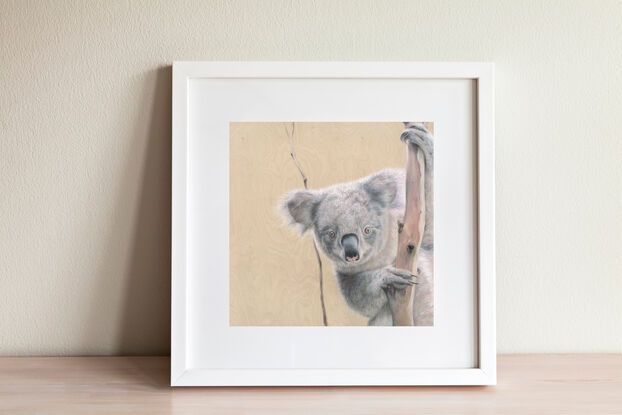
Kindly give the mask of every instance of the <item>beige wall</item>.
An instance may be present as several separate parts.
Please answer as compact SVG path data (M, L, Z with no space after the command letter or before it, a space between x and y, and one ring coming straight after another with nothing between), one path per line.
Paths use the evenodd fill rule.
M0 355L165 353L169 350L170 134L170 64L174 60L478 60L496 62L498 338L499 352L622 352L622 117L622 7L619 1L437 1L159 1L34 1L0 1Z

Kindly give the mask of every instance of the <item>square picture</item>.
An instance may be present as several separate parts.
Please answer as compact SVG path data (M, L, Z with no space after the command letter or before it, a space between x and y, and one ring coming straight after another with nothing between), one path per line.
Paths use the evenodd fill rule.
M434 125L430 122L233 122L229 124L230 142L230 228L229 326L434 326L434 138Z

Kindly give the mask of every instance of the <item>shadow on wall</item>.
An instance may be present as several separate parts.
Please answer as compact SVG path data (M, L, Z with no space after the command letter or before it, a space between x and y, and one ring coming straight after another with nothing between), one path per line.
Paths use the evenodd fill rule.
M124 310L122 314L121 335L118 344L118 351L124 354L144 353L165 354L170 353L170 297L171 281L170 277L171 261L171 151L172 66L156 69L153 90L146 94L153 102L145 102L145 109L152 108L144 116L151 117L149 122L144 124L142 133L147 135L145 142L143 168L133 233L125 293Z
M154 91L148 91L146 95L151 98L153 102L145 102L145 108L152 108L144 115L151 118L149 122L142 125L142 134L146 134L141 184L138 188L139 193L129 261L121 326L121 336L118 343L118 351L124 354L143 353L147 352L157 354L170 353L170 279L171 259L170 255L171 233L171 119L172 94L171 87L172 68L168 66L155 70Z
M171 87L172 67L161 67L142 76L143 93L141 98L142 108L138 110L131 142L124 149L125 164L115 208L113 224L109 232L109 249L105 256L115 275L100 275L99 284L100 292L93 293L96 299L88 323L90 327L90 341L98 339L112 340L106 353L126 355L140 354L145 355L168 354L170 350L170 319L171 169ZM112 325L102 323L106 317L100 314L115 311L110 304L120 308ZM113 333L96 333L104 325L112 329ZM118 300L112 297L119 294Z

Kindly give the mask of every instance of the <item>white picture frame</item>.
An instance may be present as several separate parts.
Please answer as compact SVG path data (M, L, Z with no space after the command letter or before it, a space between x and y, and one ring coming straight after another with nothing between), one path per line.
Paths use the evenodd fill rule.
M172 151L172 235L171 386L284 386L369 385L491 385L496 383L495 302L495 232L494 67L492 63L396 62L175 62L173 66ZM474 364L469 367L375 367L319 368L311 366L290 368L278 367L206 367L200 363L201 348L192 344L198 336L208 336L208 341L218 341L218 334L198 333L192 324L203 315L197 312L197 304L189 299L201 280L192 267L193 254L193 215L198 215L191 189L196 188L196 180L206 180L191 172L191 158L199 154L210 157L211 151L195 142L197 135L206 138L189 125L195 80L229 80L235 84L236 80L327 80L353 80L369 82L380 80L403 82L410 80L433 83L439 80L466 80L472 83L474 98L468 101L476 115L473 135L475 150L473 157L476 212L473 225L476 242L475 275L475 349ZM205 303L217 303L224 293L204 292ZM227 177L212 177L212 182L201 185L203 189L216 182L225 189ZM228 279L223 271L215 267L213 278ZM260 328L275 333L278 327ZM223 241L212 241L214 249ZM342 328L316 327L321 330ZM388 328L396 330L406 330L410 328ZM213 159L205 162L222 163ZM222 160L223 167L229 160Z

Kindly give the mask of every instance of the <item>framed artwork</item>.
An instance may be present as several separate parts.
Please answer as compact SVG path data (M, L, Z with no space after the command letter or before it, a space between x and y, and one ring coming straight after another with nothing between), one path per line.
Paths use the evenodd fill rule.
M174 62L173 69L172 305L171 386L344 385L483 385L496 383L493 65L489 63L311 62Z

